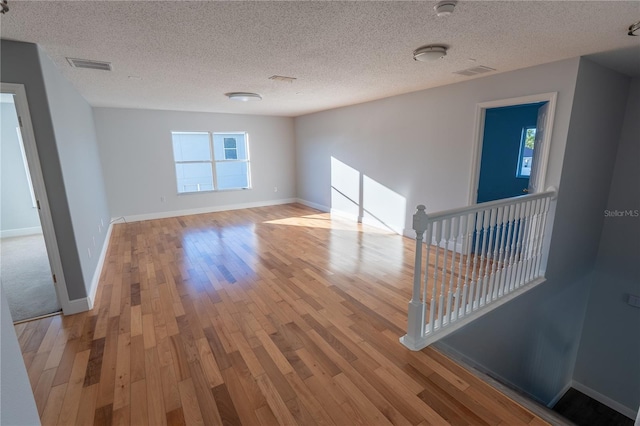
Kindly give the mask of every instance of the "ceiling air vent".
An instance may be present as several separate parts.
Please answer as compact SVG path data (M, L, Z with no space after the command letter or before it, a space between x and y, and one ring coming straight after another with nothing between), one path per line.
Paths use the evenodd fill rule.
M72 58L66 58L70 65L75 68L81 68L98 70L109 71L113 70L110 62L97 61L84 59Z
M274 75L268 78L271 80L285 82L291 83L296 80L297 80L297 78L291 77L282 76L278 75Z
M489 67L483 66L479 66L471 68L460 71L454 72L452 73L465 76L473 76L484 73L488 72L495 71L495 69Z

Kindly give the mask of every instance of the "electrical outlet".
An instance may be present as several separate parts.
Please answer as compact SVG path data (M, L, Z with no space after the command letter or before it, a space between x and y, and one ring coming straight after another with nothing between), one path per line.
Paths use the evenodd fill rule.
M90 260L92 256L90 248L87 248L88 256Z
M101 219L100 222L101 222L101 226L104 227L104 219Z
M96 237L93 237L92 235L91 239L93 240L93 245L95 248L96 244Z
M160 199L161 203L164 203L166 200L165 196L161 196Z

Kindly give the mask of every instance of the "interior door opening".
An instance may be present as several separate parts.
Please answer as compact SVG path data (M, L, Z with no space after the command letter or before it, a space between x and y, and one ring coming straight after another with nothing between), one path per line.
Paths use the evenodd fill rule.
M25 134L23 114L18 112L16 93L6 92L4 83L0 96L0 129L1 133L0 158L0 279L13 321L20 322L60 312L61 306L56 285L57 278L53 266L51 249L52 237L42 222L42 190L36 186L44 187L40 173L34 173L34 167L39 167L39 161L33 161L35 146L30 145L32 135ZM53 236L54 249L57 255L57 247ZM39 185L34 185L36 179Z
M474 156L469 197L470 204L479 203L508 198L544 190L554 112L555 108L556 93L550 93L483 103L478 105L477 116L477 131L474 149Z

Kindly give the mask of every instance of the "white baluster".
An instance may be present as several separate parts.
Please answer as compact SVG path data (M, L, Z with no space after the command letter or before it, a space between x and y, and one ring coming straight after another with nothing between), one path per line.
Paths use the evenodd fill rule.
M510 248L511 244L511 240L513 237L513 220L515 216L515 212L516 208L512 203L509 207L508 212L506 212L507 218L507 239L504 244L504 254L502 257L502 268L500 274L500 289L499 293L503 295L509 292L509 282L508 277L510 269L509 268L509 259L512 252Z
M508 267L510 259L511 251L510 249L512 236L513 220L517 205L509 205L506 213L505 214L507 231L506 232L506 239L502 245L502 251L500 261L501 265L498 295L500 297L505 294L505 282L508 289Z
M482 263L481 252L479 252L482 229L484 218L484 212L476 212L475 244L473 266L472 289L471 288L472 300L472 307L474 310L479 308L479 298L481 286L481 277L479 269ZM480 257L480 264L478 264L478 260Z
M445 219L442 221L443 227L444 249L443 256L442 279L442 284L440 296L439 307L439 317L441 321L441 327L445 326L444 320L446 317L445 301L446 295L447 275L448 269L447 270L448 252L448 246L450 234L450 220Z
M496 209L491 209L490 215L489 230L489 239L486 252L486 262L484 270L483 287L483 291L482 300L485 305L487 304L487 297L489 290L490 281L491 261L491 254L495 227L496 213Z
M529 239L526 256L526 266L522 284L524 284L530 281L532 277L532 265L534 261L535 250L537 246L538 232L539 224L540 220L541 200L535 200L534 208L530 220Z
M509 263L507 272L505 288L505 292L508 293L513 290L513 285L514 281L517 258L517 244L519 221L519 217L523 208L523 203L517 203L515 211L513 217L513 222L512 226L513 232L510 243L510 252Z
M453 321L457 320L459 315L461 293L463 278L462 272L463 274L464 255L466 243L466 228L467 214L462 216L458 217L458 236L460 237L461 243L460 252L458 256L458 278L456 283L454 296L455 298L455 304L453 312ZM456 250L457 252L457 245Z
M424 295L423 300L426 301L427 299L427 291L429 283L429 268L431 255L433 223L429 223L426 232L426 262L424 278ZM429 309L429 320L426 332L428 333L433 331L434 323L435 301L435 283L433 289L432 287L431 294L431 299Z
M523 206L519 220L518 232L517 239L516 247L517 255L517 260L513 286L514 289L519 287L520 280L524 258L523 253L525 247L523 246L526 241L525 238L527 218L530 210L530 202L525 202Z
M457 244L459 225L459 217L457 216L450 219L450 224L451 232L450 236L452 245L451 254L451 259L449 271L449 281L447 299L447 321L450 323L453 318L453 295L455 291L454 284L455 286L455 274L456 262Z
M499 263L499 257L500 249L504 239L504 233L502 229L503 217L505 211L504 207L498 207L496 214L496 221L495 228L494 247L492 257L491 271L490 276L489 301L493 301L495 298L495 292L498 285L496 281L498 279L497 274Z
M474 227L474 221L475 215L465 214L466 231L465 229L466 234L463 246L463 252L466 256L464 280L464 284L462 294L462 306L463 310L462 314L463 316L472 311L473 307L472 305L473 301L469 298L470 290L472 292L472 288L469 284L469 274L471 263L471 258L474 254L471 252L472 238L472 234ZM469 302L471 306L467 306Z
M434 296L437 304L433 307L434 311L441 311L441 303L438 303L439 298L438 297L439 283L438 285L439 275L439 266L440 248L440 244L442 232L442 222L438 221L433 224L435 228L435 248L436 254L435 258L433 283L434 289ZM437 316L434 323L434 329L441 326L440 317L441 316Z

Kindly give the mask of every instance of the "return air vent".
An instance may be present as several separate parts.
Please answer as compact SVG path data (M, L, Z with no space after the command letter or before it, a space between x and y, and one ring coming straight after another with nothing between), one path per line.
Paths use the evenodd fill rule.
M298 79L297 78L291 77L282 76L278 75L274 75L268 78L271 80L291 83L294 81Z
M112 71L111 63L109 62L97 61L84 59L70 58L67 57L66 59L72 67L77 68L93 69L95 70Z
M460 71L454 72L452 73L465 76L473 76L484 73L488 72L495 71L495 69L489 67L483 66L479 66L471 68Z

